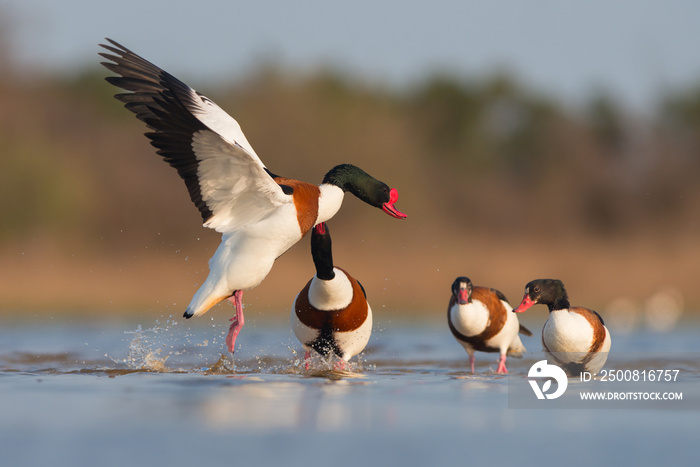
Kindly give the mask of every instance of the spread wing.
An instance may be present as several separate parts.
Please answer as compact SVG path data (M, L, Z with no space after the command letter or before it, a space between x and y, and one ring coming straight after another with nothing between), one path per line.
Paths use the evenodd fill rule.
M170 74L114 41L107 39L111 45L100 45L109 52L98 54L109 61L101 64L118 75L106 78L108 82L129 92L115 95L121 102L153 131L145 133L162 158L175 168L187 186L191 199L201 213L205 226L224 233L233 231L264 218L281 205L292 202L292 197L286 194L274 180L247 140L237 121L213 102Z

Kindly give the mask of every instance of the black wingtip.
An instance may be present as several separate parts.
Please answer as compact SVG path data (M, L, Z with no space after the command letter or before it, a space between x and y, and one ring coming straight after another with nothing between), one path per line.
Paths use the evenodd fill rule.
M130 51L120 44L108 38L104 38L109 42L109 44L101 43L98 44L99 46L109 52L109 53L102 51L97 54L109 60L113 60L110 54L116 54L120 56L124 55L125 52L129 52Z
M183 317L187 319L190 319L193 315L188 314L187 310L185 313L184 311Z
M129 51L124 46L108 37L103 38L112 46L105 44L99 44L99 46L112 50L115 47L121 49L125 51Z
M601 324L605 325L604 321L601 315L595 311L593 310L591 310L597 317L601 323Z

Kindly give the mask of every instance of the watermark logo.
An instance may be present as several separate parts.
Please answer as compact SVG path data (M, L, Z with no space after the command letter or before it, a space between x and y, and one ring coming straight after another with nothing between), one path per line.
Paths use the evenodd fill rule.
M563 395L567 388L568 384L568 379L566 374L559 366L548 364L546 360L541 360L532 365L528 373L528 378L536 378L535 380L528 379L530 386L538 399L555 399ZM552 378L556 381L557 387L554 392L548 393L552 385ZM546 379L540 388L537 379Z
M700 352L691 353L685 352L649 354L636 351L632 353L615 352L606 360L606 368L583 371L579 374L568 375L558 361L578 361L569 353L539 355L524 366L520 374L508 375L508 407L515 409L559 410L563 409L651 409L694 410L700 412L700 387L697 383L700 372Z

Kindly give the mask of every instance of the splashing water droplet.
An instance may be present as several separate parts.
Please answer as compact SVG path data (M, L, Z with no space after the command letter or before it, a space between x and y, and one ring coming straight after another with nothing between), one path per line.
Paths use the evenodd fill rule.
M144 331L140 324L135 331L126 331L127 334L135 334L129 345L129 353L124 363L126 363L131 369L164 372L169 370L165 365L168 356L162 357L159 356L161 349L151 350L152 345L146 337L144 333L148 332L155 333L157 328Z

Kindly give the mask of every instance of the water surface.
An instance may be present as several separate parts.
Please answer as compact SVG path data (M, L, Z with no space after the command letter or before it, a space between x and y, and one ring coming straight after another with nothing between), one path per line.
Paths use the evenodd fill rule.
M698 460L695 447L700 423L698 410L518 410L508 408L508 379L526 377L528 368L542 357L538 334L522 340L530 352L522 359L508 359L509 375L495 375L496 355L477 353L476 375L467 371L467 355L441 323L377 323L368 348L348 368L338 369L334 363L315 358L306 371L301 350L287 323L258 325L250 318L238 340L239 347L234 358L222 355L226 325L218 316L195 323L169 318L147 323L52 322L7 323L0 328L0 449L4 465L173 465L227 463L240 465L433 465L490 463L536 465L549 463L581 465L606 461L653 465L673 460L680 464ZM613 349L637 367L683 365L685 387L700 393L700 364L694 357L700 350L699 328L691 322L664 334L642 330L613 336Z

